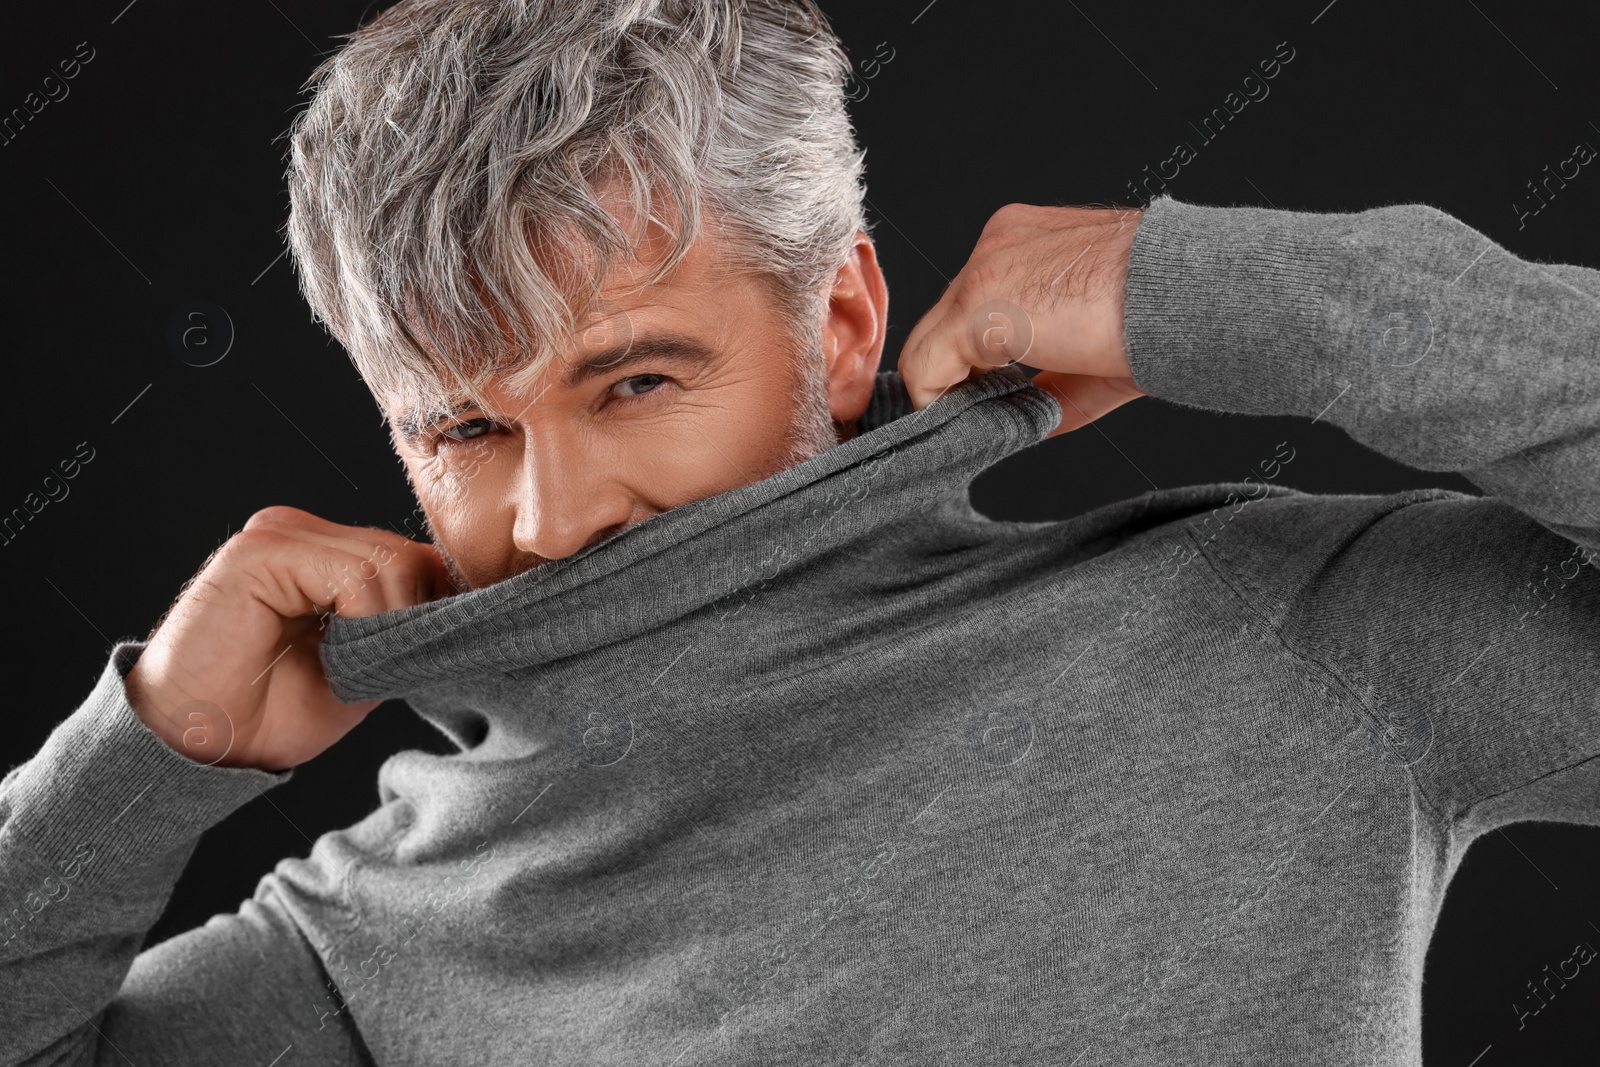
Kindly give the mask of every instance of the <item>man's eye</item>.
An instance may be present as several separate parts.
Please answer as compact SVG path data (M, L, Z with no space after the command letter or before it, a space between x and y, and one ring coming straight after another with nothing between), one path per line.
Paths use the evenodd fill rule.
M495 420L487 417L478 417L437 428L433 431L435 440L443 439L459 443L464 443L484 436L493 430L498 424ZM620 389L625 391L614 398L621 402L627 402L643 398L658 391L661 384L669 380L664 374L640 374L621 379L612 386L613 391Z
M634 393L621 395L618 399L623 400L632 400L656 391L659 384L667 380L665 376L660 374L641 374L619 380L613 387L614 389L627 386L631 383L643 382L648 383L653 387Z
M463 421L438 430L439 435L453 441L462 442L479 437L488 432L494 424L492 420L485 417Z

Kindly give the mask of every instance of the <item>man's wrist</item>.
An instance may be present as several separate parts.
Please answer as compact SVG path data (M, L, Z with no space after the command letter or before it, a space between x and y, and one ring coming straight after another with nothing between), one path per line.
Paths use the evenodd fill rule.
M122 680L125 698L139 720L153 733L171 748L183 755L193 758L184 749L181 739L181 731L174 731L166 715L158 709L157 704L152 698L139 673L139 665L137 660Z

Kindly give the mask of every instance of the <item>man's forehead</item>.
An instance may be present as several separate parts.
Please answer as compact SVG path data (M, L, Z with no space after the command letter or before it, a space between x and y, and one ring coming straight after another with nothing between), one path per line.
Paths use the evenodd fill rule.
M641 217L628 199L628 184L620 180L602 180L595 188L595 202L612 218L626 240L607 265L602 289L623 288L642 282L653 268L672 254L677 234L658 217L666 197L659 187L651 196L647 215ZM570 271L569 279L592 279L599 264L599 253L575 219L562 217L529 229L529 247L546 270ZM710 215L703 217L701 231L689 246L687 258L702 261L709 268L721 259L712 248L723 241Z
M693 309L711 302L721 308L740 273L721 251L722 239L714 228L705 228L667 275L651 281L650 272L670 250L674 236L652 216L647 231L641 236L625 195L612 188L603 197L604 204L635 244L613 257L598 289L582 281L581 274L597 265L596 252L573 231L565 240L548 230L533 235L530 247L543 264L565 273L559 280L570 307L578 308L567 343L545 355L546 365L529 394L533 398L551 390L572 389L643 359L675 361L681 366L714 362L724 329L711 329L725 314L696 314ZM412 394L387 407L391 425L404 439L418 436L434 423L480 405L465 389L446 393ZM473 380L481 395L486 383L497 384L514 378L527 364L496 360L493 370ZM455 376L443 373L430 384L447 384ZM505 328L504 308L490 310ZM516 411L485 413L514 418ZM443 370L450 361L435 361Z

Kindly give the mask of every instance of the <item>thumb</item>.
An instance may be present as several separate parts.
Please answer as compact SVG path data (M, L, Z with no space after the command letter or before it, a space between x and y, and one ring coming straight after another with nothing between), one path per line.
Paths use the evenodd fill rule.
M981 376L1005 361L989 365L973 347L967 330L956 325L965 321L958 309L953 306L943 310L937 307L918 323L904 345L897 367L914 407L921 410L964 381Z

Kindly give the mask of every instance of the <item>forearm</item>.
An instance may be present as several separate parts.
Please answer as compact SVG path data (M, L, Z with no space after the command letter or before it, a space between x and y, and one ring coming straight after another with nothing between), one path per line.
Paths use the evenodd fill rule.
M34 758L14 769L0 785L0 1008L0 1064L92 1061L102 1036L97 1030L203 832L263 790L287 780L291 774L208 766L182 755L148 729L127 702L118 662L108 664L86 701L61 723ZM137 647L121 645L123 670Z
M1297 414L1338 425L1357 440L1400 462L1423 469L1456 472L1579 546L1579 556L1600 567L1600 318L1600 273L1571 265L1543 265L1519 259L1463 223L1429 206L1413 204L1334 214L1191 205L1163 198L1150 204L1134 241L1126 285L1125 333L1132 376L1149 394L1180 404L1248 414Z

